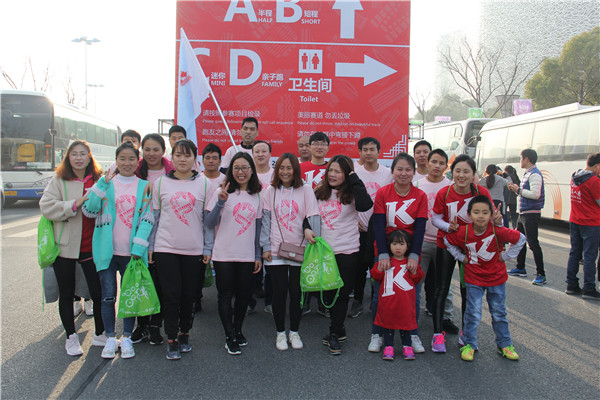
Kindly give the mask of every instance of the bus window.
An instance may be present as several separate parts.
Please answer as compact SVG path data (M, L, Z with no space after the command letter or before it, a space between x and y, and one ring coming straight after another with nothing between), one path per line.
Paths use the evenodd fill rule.
M573 160L582 158L586 158L588 154L600 151L599 139L600 137L600 125L598 122L598 113L587 113L574 116L569 118L567 124L565 138L564 156L566 160Z
M480 162L484 169L488 164L499 164L505 162L505 154L507 130L506 128L502 129L487 131L482 137L482 143L481 160Z
M531 148L533 132L533 124L527 124L512 126L509 129L509 134L507 140L505 158L506 156L506 163L514 163L519 162L521 150Z
M536 122L534 132L532 147L537 152L539 161L559 161L563 159L563 146L566 118L561 118Z

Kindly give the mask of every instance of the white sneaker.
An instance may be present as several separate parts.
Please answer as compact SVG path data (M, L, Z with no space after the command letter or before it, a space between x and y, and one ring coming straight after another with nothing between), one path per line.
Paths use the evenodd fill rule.
M287 338L285 332L281 333L278 333L276 339L276 348L281 351L283 351L288 349Z
M370 342L368 347L368 351L376 353L380 351L383 344L383 340L381 336L377 334L373 334L372 333Z
M82 311L82 305L81 300L79 300L73 302L74 313L74 317L77 317Z
M84 311L87 316L93 316L93 304L91 299L89 300L85 300L84 303Z
M75 356L82 355L83 353L79 340L77 333L74 333L70 335L66 341L65 347L67 354L71 356Z
M411 345L413 348L414 353L424 353L425 349L418 335L411 335Z
M105 332L104 332L100 335L98 335L94 334L92 342L92 346L103 347L105 346L108 339L108 338L105 334Z
M110 359L114 358L119 347L119 341L114 337L109 337L107 341L101 354L102 359L103 358Z
M292 348L297 350L303 348L303 343L298 333L296 332L290 332L289 335L289 344L290 342Z
M135 352L133 346L133 344L130 338L131 337L123 337L121 341L120 347L121 349L121 358L126 359L132 358L135 356Z

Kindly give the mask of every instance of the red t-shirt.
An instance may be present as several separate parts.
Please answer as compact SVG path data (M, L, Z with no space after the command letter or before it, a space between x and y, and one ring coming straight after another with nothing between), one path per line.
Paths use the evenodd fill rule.
M600 178L597 176L593 176L580 185L575 185L573 181L571 181L571 212L569 221L579 225L590 226L600 226L600 208L595 199L600 199Z
M307 161L300 164L302 177L305 183L311 185L313 189L320 183L325 176L325 171L327 167L327 163L320 165L314 165L311 161Z
M94 218L89 218L82 214L82 237L80 247L80 253L88 252L92 252L92 242L95 220ZM93 186L95 182L94 182L90 175L90 179L84 180L84 189L82 195L87 193Z
M499 255L503 250L503 243L506 242L513 244L517 243L520 237L520 233L516 230L503 227L495 226L490 222L485 232L480 235L476 235L472 223L460 227L458 231L447 234L446 237L449 243L458 247L468 256L465 262L464 274L465 282L474 285L487 287L500 285L506 282L508 276L506 264Z
M470 193L464 194L458 194L454 189L454 185L450 185L439 190L435 198L433 210L434 213L443 215L443 221L450 222L456 215L458 225L463 226L472 222L467 213L468 205L474 196L480 194L488 197L493 207L493 201L489 192L485 187L475 184L475 194ZM444 249L446 248L443 242L443 238L447 233L439 229L437 236L437 246Z
M381 282L379 294L378 308L375 320L375 324L386 329L412 330L417 328L416 315L416 296L415 285L423 279L424 273L419 265L416 275L412 275L406 268L407 258L400 260L393 257L390 260L392 267L386 271L379 271L376 263L370 273L372 278Z
M374 207L374 214L384 214L386 217L386 234L399 229L406 231L412 235L414 232L414 223L416 218L428 218L428 208L427 195L421 190L411 185L409 192L406 196L400 196L396 191L394 187L394 182L379 189L376 193Z

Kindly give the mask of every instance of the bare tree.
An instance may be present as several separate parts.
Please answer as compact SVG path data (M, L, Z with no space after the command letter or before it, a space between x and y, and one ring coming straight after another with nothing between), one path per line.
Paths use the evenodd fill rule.
M2 72L2 75L5 80L10 86L11 88L16 89L18 88L16 84L4 68L0 68Z
M431 93L431 91L429 91L426 95L422 92L417 91L414 95L410 93L409 94L410 99L413 104L414 104L418 111L421 116L421 120L425 121L426 109L426 104L429 97Z
M49 89L51 78L49 66L45 67L42 73L42 81L40 86L38 88L38 80L36 76L31 58L28 56L25 61L24 68L22 75L21 74L20 84L15 83L15 82L5 69L1 68L2 75L6 82L14 89L24 89L26 85L26 80L28 73L29 73L34 91L38 91L45 92Z
M72 82L72 73L69 67L67 65L67 74L64 82L63 85L64 91L65 89L66 99L68 104L75 104L76 101L76 97Z

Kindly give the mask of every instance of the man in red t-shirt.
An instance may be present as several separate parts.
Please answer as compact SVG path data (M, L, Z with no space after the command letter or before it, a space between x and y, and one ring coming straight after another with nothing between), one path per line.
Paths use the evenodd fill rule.
M596 290L595 279L595 261L598 254L598 246L600 239L600 153L589 154L586 169L577 171L573 174L571 182L571 198L570 233L571 250L569 256L567 267L567 285L566 294L572 295L583 293L583 299L600 300L600 293ZM583 259L584 280L583 291L580 287L577 276L582 255Z
M313 189L320 183L324 176L327 165L325 158L329 149L330 140L327 135L322 132L316 132L310 136L309 141L310 149L312 156L311 160L301 163L300 166L303 180L307 184L311 184Z

